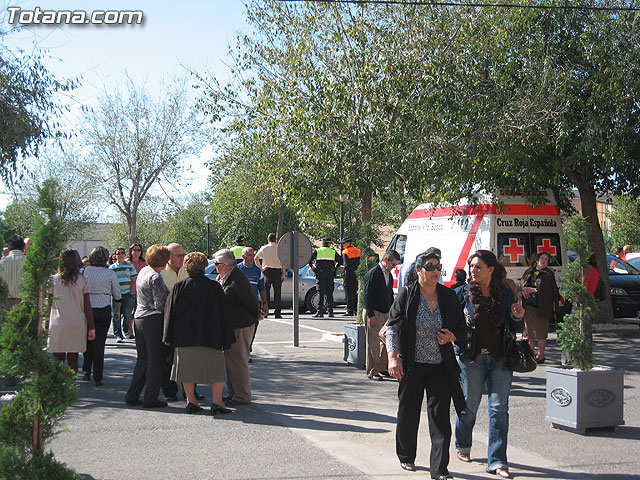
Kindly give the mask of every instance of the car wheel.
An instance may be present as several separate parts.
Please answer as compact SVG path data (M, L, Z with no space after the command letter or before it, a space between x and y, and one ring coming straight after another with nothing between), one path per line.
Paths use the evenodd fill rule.
M316 288L311 288L307 293L305 297L304 308L312 314L314 314L318 311L319 297L318 292Z

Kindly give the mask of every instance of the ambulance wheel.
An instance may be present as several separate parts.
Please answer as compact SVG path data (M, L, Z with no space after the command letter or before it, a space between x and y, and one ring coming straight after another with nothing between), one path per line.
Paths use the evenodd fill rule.
M305 297L304 306L306 310L312 314L315 314L318 310L319 298L318 289L314 287L308 291Z

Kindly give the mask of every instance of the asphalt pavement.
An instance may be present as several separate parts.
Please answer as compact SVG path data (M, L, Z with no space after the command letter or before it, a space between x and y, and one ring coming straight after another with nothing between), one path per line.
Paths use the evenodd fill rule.
M77 400L68 411L62 432L48 444L55 456L88 479L167 479L182 478L213 479L369 479L428 478L429 439L424 405L420 428L417 473L401 471L395 452L395 419L397 407L397 384L396 380L372 381L362 371L344 362L340 335L347 318L340 316L345 311L336 309L336 318L315 319L306 314L300 317L300 346L293 347L293 317L289 310L282 319L267 318L259 325L251 367L253 404L235 408L233 414L222 416L186 415L182 399L159 411L126 406L124 400L135 361L134 340L119 345L111 335L107 342L104 387L96 387L79 379ZM636 325L595 333L595 347L598 363L625 369L625 424L615 431L604 429L581 435L551 428L545 420L545 369L541 366L530 374L516 374L510 399L509 463L513 478L592 479L640 479L640 395L640 332ZM450 472L457 479L497 478L485 472L487 444L486 396L481 403L474 435L471 464L457 461L452 442ZM547 364L559 364L560 352L552 334L547 351ZM211 392L204 385L197 388L206 395L205 405L210 404Z

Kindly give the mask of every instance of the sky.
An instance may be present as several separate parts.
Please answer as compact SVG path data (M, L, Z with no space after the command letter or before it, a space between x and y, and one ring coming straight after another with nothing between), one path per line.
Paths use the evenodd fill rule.
M242 0L212 0L171 2L163 0L134 0L125 1L103 0L40 0L0 0L2 30L10 30L8 7L20 7L21 11L34 10L37 6L42 10L83 10L90 12L101 10L142 10L144 22L140 25L55 25L37 25L15 31L5 38L6 45L32 51L34 44L47 50L51 58L46 61L47 68L59 78L80 78L81 86L72 92L68 101L72 111L66 114L64 120L71 128L80 122L80 106L95 106L102 91L124 86L127 75L137 82L142 82L152 91L159 91L163 78L167 80L174 75L187 75L183 65L198 71L208 70L221 80L228 79L228 45L235 43L236 31L247 31L244 15L245 8ZM204 189L208 172L203 163L211 154L211 149L204 149L200 156L189 161L196 173L189 192ZM0 209L4 209L9 199L7 194L0 194Z

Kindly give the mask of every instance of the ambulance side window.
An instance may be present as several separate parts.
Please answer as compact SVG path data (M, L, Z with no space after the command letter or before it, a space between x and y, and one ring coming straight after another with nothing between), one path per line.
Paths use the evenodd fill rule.
M562 266L562 259L561 248L562 250L559 234L555 233L530 233L532 250L530 259L533 261L539 252L545 251L552 255L548 266Z
M531 252L529 234L527 233L498 233L497 238L497 250L498 260L506 267L521 267L530 265Z
M388 247L388 250L393 250L397 251L400 256L400 264L404 263L404 255L406 246L407 236L403 235L396 234L393 238Z

